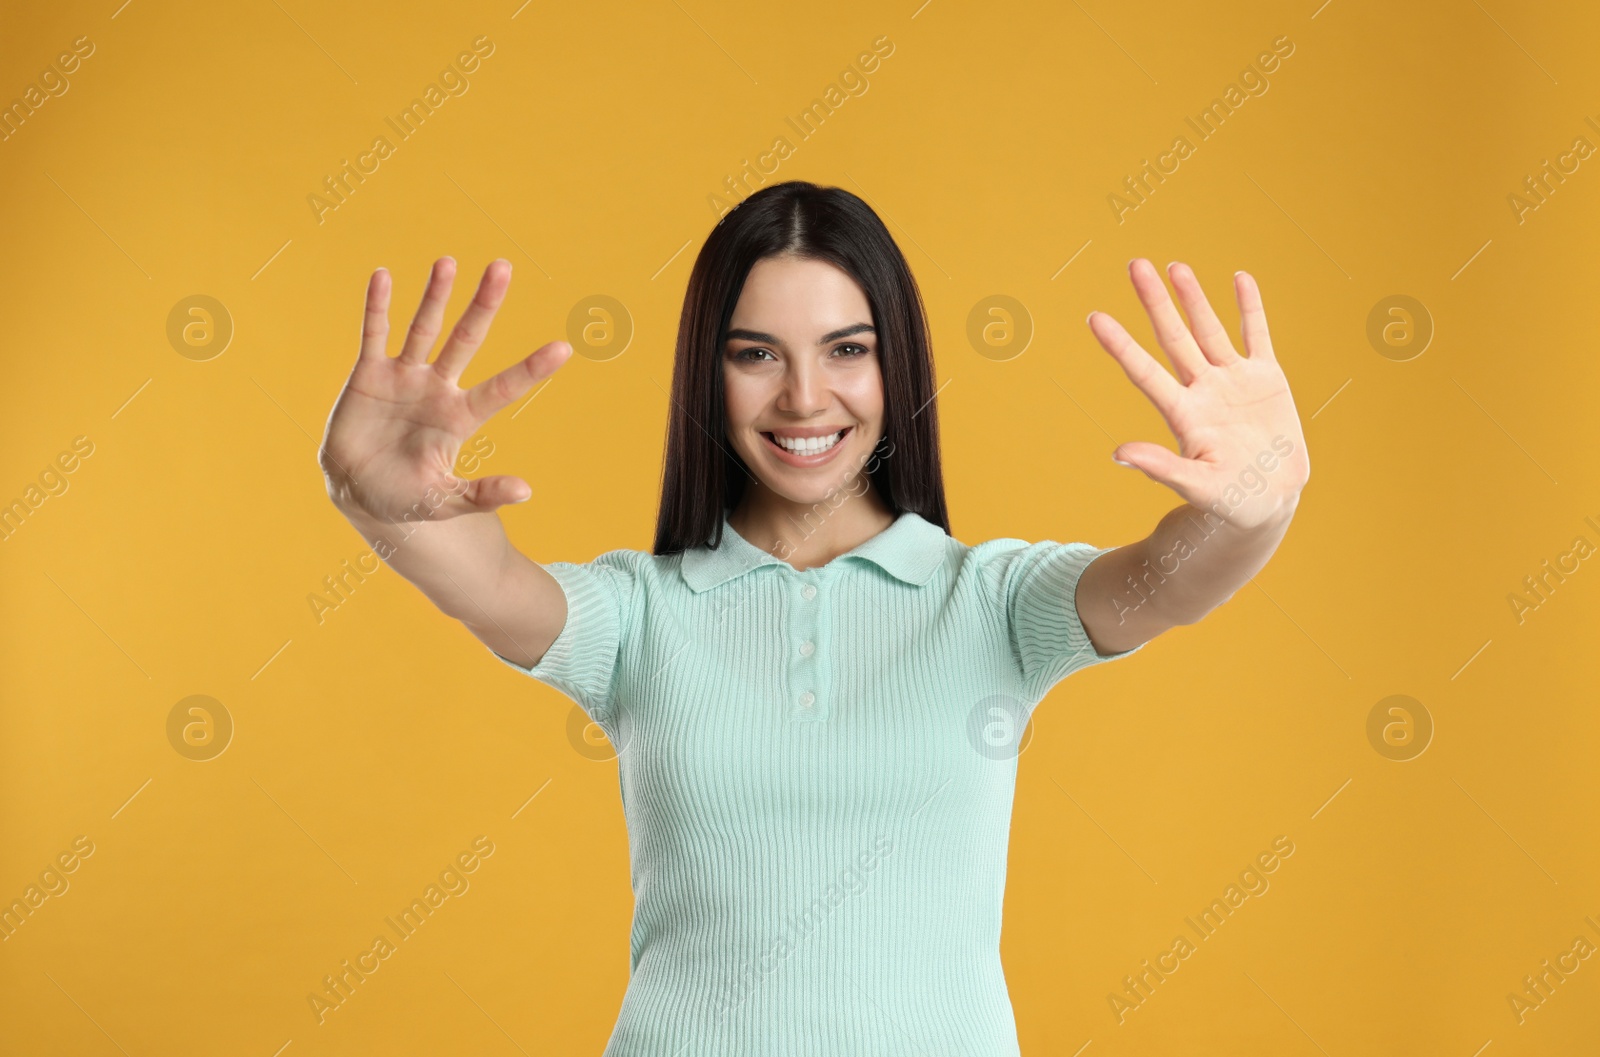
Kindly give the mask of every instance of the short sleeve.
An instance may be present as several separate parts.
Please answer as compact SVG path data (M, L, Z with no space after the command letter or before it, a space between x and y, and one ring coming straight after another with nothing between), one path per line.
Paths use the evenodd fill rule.
M1092 665L1125 657L1141 649L1143 644L1121 652L1102 654L1093 646L1076 607L1076 590L1079 578L1093 560L1115 548L1098 548L1086 543L1045 541L1030 544L1014 541L1019 545L1001 552L992 560L1000 565L1000 585L1010 642L1025 682L1042 697L1053 685L1073 672Z
M603 725L611 718L616 675L622 649L627 637L636 566L628 551L616 551L603 554L590 563L553 562L542 565L561 585L566 598L567 616L561 631L537 664L525 667L491 650L492 655L516 670L550 685L577 703L592 720Z

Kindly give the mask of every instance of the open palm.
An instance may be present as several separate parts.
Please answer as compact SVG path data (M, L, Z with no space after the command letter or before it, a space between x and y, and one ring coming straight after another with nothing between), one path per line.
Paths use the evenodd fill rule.
M1177 454L1151 441L1122 443L1112 456L1171 488L1191 505L1206 511L1221 506L1234 526L1249 529L1292 511L1309 476L1309 459L1301 426L1285 375L1274 356L1258 286L1245 271L1234 274L1246 355L1240 357L1187 264L1169 264L1169 274L1190 323L1185 325L1152 262L1140 257L1130 264L1130 277L1176 375L1170 374L1108 313L1091 312L1088 322L1097 339L1161 413L1178 444Z
M461 446L491 417L561 366L572 351L566 342L549 342L515 365L466 390L456 383L483 341L510 282L510 262L498 258L487 267L473 299L431 364L427 359L440 330L455 270L453 259L438 260L398 357L387 355L388 311L392 280L386 269L378 269L369 280L359 358L330 414L318 456L330 496L340 509L390 523L413 519L434 520L489 510L529 498L532 488L519 477L499 475L464 481L452 472Z

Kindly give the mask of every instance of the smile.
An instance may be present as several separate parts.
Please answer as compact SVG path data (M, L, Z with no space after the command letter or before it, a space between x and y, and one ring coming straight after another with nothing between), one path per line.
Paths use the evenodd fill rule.
M800 466L813 466L825 461L833 454L853 427L847 427L834 433L818 437L802 438L779 437L766 431L761 433L768 446L786 462Z

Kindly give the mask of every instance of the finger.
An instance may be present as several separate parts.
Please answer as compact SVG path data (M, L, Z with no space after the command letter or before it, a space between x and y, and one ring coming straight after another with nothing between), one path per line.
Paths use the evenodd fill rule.
M1205 471L1195 460L1185 458L1157 444L1140 441L1121 444L1113 453L1113 459L1138 469L1148 477L1171 488L1187 501L1198 504L1203 503Z
M386 269L379 267L370 278L367 290L361 343L358 358L364 360L373 360L387 357L386 347L389 329L387 315L392 287L392 278Z
M472 480L449 474L445 479L445 499L435 504L429 499L424 516L427 520L437 522L468 514L488 512L500 506L525 501L532 496L531 486L523 479L507 475L498 475ZM421 513L423 504L419 503L412 509Z
M1234 275L1237 296L1241 314L1241 327L1246 353L1249 358L1275 362L1275 355L1271 342L1262 300L1258 286L1252 276L1241 270Z
M1129 264L1130 276L1136 291L1153 325L1158 341L1174 368L1179 382L1186 386L1209 365L1207 361L1173 303L1159 274L1147 259L1137 258Z
M455 272L455 260L447 256L436 261L422 299L414 316L398 360L410 364L424 364L441 329L443 317Z
M532 487L524 479L507 475L496 475L466 482L467 486L460 498L479 511L488 511L504 505L526 501L532 494Z
M1193 336L1209 362L1217 366L1229 366L1242 359L1233 347L1227 331L1211 307L1192 269L1186 264L1175 262L1168 265L1168 272L1181 304L1188 318Z
M1098 341L1117 361L1130 379L1152 402L1170 423L1184 392L1183 386L1129 335L1125 328L1108 314L1096 311L1089 314L1088 322Z
M477 384L467 391L466 398L469 410L480 424L524 394L535 384L551 376L572 354L572 346L565 342L551 342L543 346L518 363Z
M471 303L463 313L434 362L434 366L453 382L457 380L486 336L495 313L503 300L510 280L511 264L502 257L488 264Z

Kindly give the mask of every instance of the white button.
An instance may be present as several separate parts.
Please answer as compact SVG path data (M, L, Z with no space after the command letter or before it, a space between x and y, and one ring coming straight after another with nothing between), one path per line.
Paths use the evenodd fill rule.
M811 691L806 691L801 694L799 698L799 702L803 708L809 708L813 706L815 700L815 696Z
M814 585L808 584L802 588L802 596L807 600L811 600L816 596L817 590Z
M814 643L810 641L803 642L799 649L802 656L808 657L812 655L815 649Z

